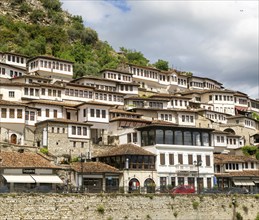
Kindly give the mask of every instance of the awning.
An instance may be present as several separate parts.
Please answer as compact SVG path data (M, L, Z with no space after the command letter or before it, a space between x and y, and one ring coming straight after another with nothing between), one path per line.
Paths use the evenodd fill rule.
M255 180L257 181L252 181L255 183L259 183L259 180Z
M252 181L248 180L234 180L234 184L237 186L253 186L256 184Z
M9 184L10 183L35 183L35 180L29 175L3 175L3 176Z
M36 182L37 183L52 183L61 184L64 182L56 175L31 175L31 176Z

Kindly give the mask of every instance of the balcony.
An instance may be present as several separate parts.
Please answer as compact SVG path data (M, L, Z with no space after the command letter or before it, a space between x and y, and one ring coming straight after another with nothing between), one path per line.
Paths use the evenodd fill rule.
M177 164L176 166L175 164L176 173L190 173L190 172L194 173L198 172L198 170L196 166L195 165L183 164Z

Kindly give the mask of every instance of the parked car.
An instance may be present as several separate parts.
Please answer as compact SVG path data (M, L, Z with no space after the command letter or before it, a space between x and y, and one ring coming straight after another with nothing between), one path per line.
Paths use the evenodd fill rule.
M200 193L203 194L215 194L224 193L221 189L217 188L206 188L202 189Z
M231 187L233 188L228 188L227 192L225 193L230 194L249 194L249 192L247 188L243 187L242 188L240 187Z
M173 189L171 192L173 194L190 194L195 193L195 189L194 186L190 185L180 185L174 188Z

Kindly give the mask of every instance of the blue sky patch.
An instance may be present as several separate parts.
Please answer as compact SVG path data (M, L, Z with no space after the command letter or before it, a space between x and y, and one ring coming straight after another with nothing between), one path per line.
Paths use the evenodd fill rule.
M128 5L126 0L104 0L104 1L109 3L118 8L124 12L130 11L130 7Z

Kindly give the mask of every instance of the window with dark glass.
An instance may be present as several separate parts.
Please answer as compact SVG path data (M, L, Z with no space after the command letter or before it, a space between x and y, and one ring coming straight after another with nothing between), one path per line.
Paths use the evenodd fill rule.
M156 129L156 144L163 144L164 142L164 133L162 129Z
M87 127L83 127L83 135L86 136L87 134Z
M81 135L81 127L77 127L77 135Z
M161 154L160 152L160 165L165 165L165 154Z
M90 109L90 115L91 117L95 117L95 109Z
M154 145L155 143L155 131L156 130L152 129L148 132L148 145Z
M207 178L207 188L209 188L210 190L211 186L211 178Z
M173 131L171 130L166 130L165 133L165 144L173 144Z
M55 110L53 111L54 115L54 118L57 118L57 110Z
M170 152L169 157L169 165L174 165L174 154L171 154Z
M127 136L127 143L131 143L132 141L131 137L131 133L128 133Z
M202 146L209 146L209 134L205 132L202 132L202 142L203 142Z
M202 161L201 156L202 155L197 155L197 162L198 162Z
M141 136L142 140L141 138L141 142L142 146L147 146L148 144L148 135L147 131L142 131Z
M100 109L96 109L96 117L99 118L100 118Z
M137 141L137 133L135 131L133 134L133 142L136 143Z
M72 126L72 134L75 135L76 135L76 126Z
M194 132L192 133L193 137L193 145L196 146L200 146L201 145L200 134L199 132Z
M106 110L102 110L102 118L106 118Z
M211 162L210 164L210 155L206 155L206 166L210 166Z
M171 184L172 188L176 186L176 182L175 177L171 177Z
M184 145L192 145L192 139L191 132L187 131L185 131L184 134Z
M191 165L193 164L193 155L192 154L188 154L188 164Z
M17 109L17 118L21 119L22 117L23 110L21 109Z
M49 109L46 109L45 111L46 117L49 117Z
M184 185L184 177L178 177L178 185Z
M183 140L182 131L176 131L174 132L175 136L174 134L175 140L175 144L183 145L181 144L183 144Z
M182 154L178 154L178 164L183 164L183 155Z

